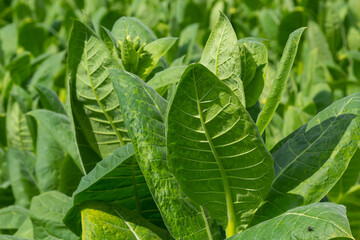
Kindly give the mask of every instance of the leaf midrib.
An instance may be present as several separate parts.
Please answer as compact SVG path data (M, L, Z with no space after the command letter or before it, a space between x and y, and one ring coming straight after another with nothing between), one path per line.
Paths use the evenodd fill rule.
M273 183L275 183L279 177L281 175L301 156L319 140L332 126L337 119L343 112L345 108L353 99L352 97L344 106L343 108L335 118L325 130L307 147L292 160L291 161L287 166L280 171L278 175L274 178ZM277 161L274 162L278 163L276 164L280 166ZM286 142L288 143L291 139L290 139ZM303 134L305 139L306 139L304 133ZM321 125L321 121L319 124ZM286 144L285 142L284 146ZM279 148L282 149L282 148L283 147ZM290 149L290 144L289 147Z
M236 218L234 209L234 205L232 199L230 187L226 173L224 168L221 162L217 152L210 136L205 125L205 121L204 121L201 109L199 98L198 91L196 83L194 69L193 70L193 76L192 81L193 79L194 83L196 98L197 107L199 112L200 120L203 130L204 128L204 133L207 139L215 159L220 171L221 177L223 181L224 188L226 201L228 220L228 225L231 221L236 227ZM226 236L229 237L231 236Z
M115 133L120 143L120 146L124 146L125 145L124 141L121 136L109 115L108 114L105 109L99 98L97 93L94 87L91 75L90 76L90 71L88 63L87 48L88 43L89 42L85 41L85 52L84 50L85 57L85 61L87 73L89 79L90 85L91 83L91 88L95 96L97 102L101 108L106 118L109 122Z

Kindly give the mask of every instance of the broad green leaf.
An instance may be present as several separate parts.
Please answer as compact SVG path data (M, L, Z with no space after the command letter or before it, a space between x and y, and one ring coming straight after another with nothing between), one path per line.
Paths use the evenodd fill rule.
M239 97L245 107L244 91L240 77L241 66L240 51L238 46L236 33L232 27L230 22L226 16L222 13L221 13L218 21L212 31L205 46L204 50L201 57L200 62L202 64L215 74L218 78L226 83L235 93Z
M344 205L347 209L347 215L349 219L352 232L355 239L360 239L360 204L359 206L360 198L360 149L358 149L352 158L346 170L340 179L327 195L330 201L340 204Z
M320 201L331 189L336 183L345 171L351 158L357 149L360 138L360 119L359 115L360 103L360 93L357 93L334 103L317 115L305 125L304 125L274 147L272 153L275 163L275 172L276 176L273 182L272 188L266 199L267 202L258 210L254 219L253 224L276 216L294 207L308 204Z
M12 205L14 206L10 206L0 209L0 220L1 226L0 224L0 229L17 229L21 226L28 216L30 212L26 209L20 206Z
M77 189L73 195L73 206L68 212L64 220L67 226L80 235L81 231L80 214L80 205L84 202L94 200L120 205L141 215L158 226L163 225L161 217L149 191L144 178L134 157L134 150L130 143L116 150L109 156L97 164L93 170L82 179Z
M291 33L287 42L277 70L276 77L273 82L271 88L270 92L266 100L265 106L260 113L256 123L259 129L259 132L262 134L267 126L271 120L279 104L288 78L290 74L290 71L294 62L300 40L302 34L305 28L301 28Z
M268 54L265 45L257 41L250 38L243 38L238 41L242 52L245 48L244 45L246 45L246 48L251 55L255 63L256 69L254 74L252 78L248 81L243 80L244 84L245 98L247 107L250 107L256 104L257 101L263 90L265 84L266 74L268 62ZM242 63L241 70L241 74L243 71L247 66Z
M64 58L65 53L64 52L60 52L52 55L43 62L40 65L34 74L31 78L28 88L31 92L35 90L33 89L36 85L40 85L45 86L49 88L52 88L54 84L54 78L58 71L60 71L61 67L62 67L61 63Z
M70 155L81 172L85 175L86 171L86 166L94 163L86 162L90 160L84 159L85 163L80 156L77 149L75 144L74 133L72 132L70 120L66 115L42 109L38 109L28 113L32 116L38 121L41 125L42 130L45 130L48 135L52 137L63 150Z
M160 95L164 95L164 94L169 87L170 84L179 82L184 71L185 71L186 67L187 66L173 66L175 67L170 67L162 71L155 74L153 78L148 81L148 84L157 91Z
M121 17L120 19L115 22L111 31L116 40L121 40L125 39L128 35L133 39L137 37L141 38L140 39L141 44L145 42L145 43L149 43L155 40L157 38L156 37L152 31L141 22L137 19L132 17Z
M175 239L220 239L219 233L214 221L207 216L205 210L195 204L182 193L175 178L170 172L167 165L166 156L165 127L165 122L164 118L167 102L153 89L136 76L122 71L111 70L110 73L116 91L118 95L120 104L126 125L128 128L134 147L136 159L145 178L151 193L162 215L166 227Z
M332 203L317 203L292 209L279 216L266 221L248 229L241 233L232 237L228 240L237 240L260 239L266 240L277 239L291 240L294 239L330 239L337 238L356 239L352 237L348 219L346 217L346 210L344 206L339 205Z
M254 212L266 195L270 187L273 175L272 159L263 142L250 116L232 91L212 73L199 63L189 66L183 75L177 89L168 114L167 125L167 155L169 167L175 176L185 194L208 210L211 216L225 229L228 237L246 228Z
M96 152L101 159L111 154L114 150L130 141L127 135L127 131L124 125L117 97L110 79L108 75L107 68L121 68L120 64L111 54L106 46L92 30L80 22L74 20L74 26L71 35L69 43L68 72L69 70L69 94L71 103L71 107L78 145L80 153L84 160L89 161L84 168L88 171L91 170L99 159L94 156L88 155L88 145ZM84 143L85 138L88 144Z
M62 114L66 115L66 112L63 105L60 100L56 93L54 91L47 87L42 85L36 85L35 88L40 98L41 103L43 108L48 110L56 112Z
M76 235L66 228L62 221L63 218L67 210L71 204L71 198L61 193L55 191L51 191L42 194L33 198L31 204L30 210L30 214L31 220L33 224L33 229L34 239L44 239L48 240L65 239L70 240L74 239L78 240L79 239Z
M10 183L12 187L12 191L15 199L15 204L20 206L27 207L30 205L30 201L32 197L38 193L37 185L35 177L35 157L29 152L23 151L13 148L8 148L6 155L6 160L8 168L9 178Z
M152 224L134 212L130 211L127 209L119 206L109 205L102 202L87 202L82 205L81 217L82 219L82 239L92 240L103 239L116 239L139 240L152 240L171 239L171 236L164 230Z
M168 38L164 38L158 39L144 46L144 56L140 57L139 64L137 71L137 75L141 78L145 80L146 78L151 72L157 64L161 57L166 54L166 53L172 46L176 41L178 39L170 37L166 37Z

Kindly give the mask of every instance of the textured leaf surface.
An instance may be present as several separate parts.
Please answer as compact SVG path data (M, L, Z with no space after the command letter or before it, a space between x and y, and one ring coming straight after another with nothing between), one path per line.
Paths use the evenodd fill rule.
M167 131L167 152L169 167L174 174L185 194L208 210L213 218L225 228L233 223L238 232L247 225L254 211L265 197L269 189L273 176L272 157L266 149L252 119L233 92L212 73L199 63L188 67L183 75L176 92L168 114Z
M97 164L93 170L87 175L83 177L77 189L73 195L73 205L66 215L64 222L79 235L81 227L80 223L80 204L87 201L96 200L118 205L137 212L141 215L155 224L159 226L163 225L161 217L147 186L144 178L134 157L134 150L130 143L116 150L109 156Z
M244 231L244 232L232 237L228 240L238 240L257 239L270 240L285 239L283 240L292 239L332 239L337 237L341 238L354 239L351 234L348 220L346 216L346 210L344 206L333 204L335 203L318 203L296 208L286 212L279 216L259 224ZM311 226L311 231L308 230Z
M157 205L162 215L164 222L172 236L177 239L208 239L212 237L219 240L219 233L216 225L212 225L214 222L206 216L205 212L183 195L174 177L170 172L167 165L166 158L165 128L164 119L164 112L168 103L153 89L137 77L125 72L112 70L110 73L112 79L121 104L125 122L129 130L129 133L133 141L137 161L143 173L150 190Z
M88 156L88 144L96 152L101 159L111 154L114 150L130 141L127 136L119 106L116 94L107 72L106 68L121 68L120 64L112 55L106 46L92 30L85 25L75 20L69 43L69 53L68 62L70 99L76 132L76 136L80 153L84 158L89 157L86 161L92 161L91 165L84 166L88 171L92 169L98 159ZM85 142L83 138L86 137L87 145Z
M291 208L320 201L331 189L334 186L346 169L350 160L357 149L360 138L360 93L358 93L342 99L334 103L317 115L305 125L300 128L276 146L272 152L275 163L275 172L276 176L273 182L272 188L267 198L267 203L262 206L257 212L253 223L257 223L278 215Z
M29 114L35 117L41 125L42 129L44 129L48 135L50 135L64 151L70 155L81 172L85 174L86 165L89 165L93 163L83 162L81 158L76 147L75 142L74 134L72 131L71 124L69 119L66 115L42 109L38 109L31 112ZM88 158L83 160L88 161Z
M137 240L152 240L171 239L171 236L164 230L154 225L135 213L125 208L118 206L110 205L100 202L87 202L82 205L82 210L81 214L82 222L82 239L93 240L101 239L114 240L118 239Z
M28 216L30 212L26 209L22 207L14 205L15 206L10 206L0 209L0 229L17 229L21 226Z
M65 214L71 203L71 198L61 193L55 191L51 191L42 194L33 198L31 204L30 210L30 214L31 220L33 224L34 233L34 239L40 239L52 240L63 239L72 240L79 239L76 235L66 228L62 221Z
M270 92L266 100L265 106L260 113L256 124L257 124L260 133L262 134L267 126L271 120L280 102L282 94L286 84L286 82L290 74L291 69L294 62L300 40L300 39L305 28L299 28L290 34L289 38L287 42L277 70L276 77L273 82L271 88Z
M218 78L226 83L235 93L239 97L245 107L244 91L240 77L241 63L239 46L238 46L236 34L232 27L230 22L224 14L220 13L218 22L217 22L210 35L206 44L200 60L201 65L202 64L214 73Z

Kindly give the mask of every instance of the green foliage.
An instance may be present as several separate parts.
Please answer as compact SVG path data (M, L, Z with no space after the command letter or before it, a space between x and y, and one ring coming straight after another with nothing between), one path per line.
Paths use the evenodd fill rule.
M211 239L360 239L359 211L360 107L360 6L357 0L312 1L272 0L241 1L175 0L98 1L82 0L7 0L0 3L0 239Z

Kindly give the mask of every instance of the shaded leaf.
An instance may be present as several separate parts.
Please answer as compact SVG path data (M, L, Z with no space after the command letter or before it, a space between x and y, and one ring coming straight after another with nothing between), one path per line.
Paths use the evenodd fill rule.
M282 213L291 208L320 201L332 188L344 173L351 158L357 149L360 138L360 124L359 111L360 93L358 93L342 99L334 103L317 115L305 125L304 125L274 147L272 153L275 163L275 172L276 176L273 182L272 188L266 199L267 201L257 212L253 224L269 219Z

